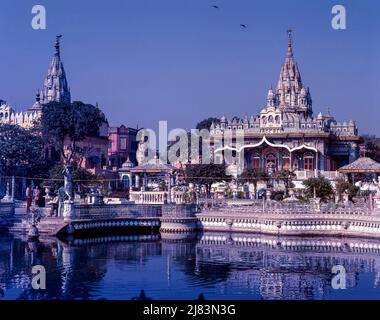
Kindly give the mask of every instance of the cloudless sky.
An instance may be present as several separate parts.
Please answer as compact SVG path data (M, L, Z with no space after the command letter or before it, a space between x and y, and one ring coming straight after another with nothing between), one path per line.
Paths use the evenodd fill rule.
M376 0L170 0L64 0L2 0L0 14L0 98L6 100L18 110L24 110L33 104L36 90L42 86L54 49L55 34L63 34L61 53L73 99L100 105L112 125L142 126L157 129L159 120L167 120L170 128L192 129L198 121L210 116L234 116L255 115L265 104L267 92L270 85L276 86L281 65L285 57L287 44L286 29L293 28L295 58L299 65L304 84L310 87L315 115L329 108L338 120L356 119L361 133L380 134L380 44L379 40L380 22L380 1ZM347 10L347 31L337 31L331 27L331 8L336 4L343 4ZM34 4L45 5L47 12L47 30L33 30L31 9ZM243 29L239 24L246 24L249 28ZM218 5L220 9L214 9L211 5Z

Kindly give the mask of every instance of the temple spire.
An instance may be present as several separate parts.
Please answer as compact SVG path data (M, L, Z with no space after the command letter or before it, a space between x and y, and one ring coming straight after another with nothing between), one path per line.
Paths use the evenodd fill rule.
M312 116L312 100L309 92L302 82L301 75L293 54L293 44L292 31L290 28L287 32L288 43L287 48L287 54L284 62L281 68L279 79L275 95L276 95L275 103L283 112L294 112L302 114L306 117Z
M57 34L55 44L55 51L51 62L48 68L48 72L46 77L44 83L43 89L41 95L41 103L46 104L53 101L57 102L70 103L71 99L70 89L68 85L64 68L61 60L60 53L60 40L62 36Z
M54 53L58 56L60 56L60 37L61 39L62 35L57 35L56 38L55 46L56 52Z

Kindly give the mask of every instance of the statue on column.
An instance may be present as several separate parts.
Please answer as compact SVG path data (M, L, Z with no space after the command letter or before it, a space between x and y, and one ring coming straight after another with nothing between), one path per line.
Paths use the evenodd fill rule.
M73 168L71 164L70 164L66 166L65 167L63 171L64 179L64 190L68 201L73 201L74 196L73 193L73 180L72 182L73 176Z
M64 201L64 205L63 216L65 221L70 221L75 218L74 192L73 191L73 167L71 162L70 164L66 165L64 171L63 169L64 181L64 193L66 198L68 199Z
M58 208L57 215L58 217L62 217L63 215L63 211L65 196L65 189L62 185L58 190Z

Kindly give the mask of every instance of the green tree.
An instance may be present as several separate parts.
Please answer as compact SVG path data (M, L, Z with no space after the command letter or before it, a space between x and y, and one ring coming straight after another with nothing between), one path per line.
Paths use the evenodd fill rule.
M293 187L294 186L293 181L296 177L296 174L292 171L285 169L281 169L283 170L277 171L274 175L274 179L278 180L276 181L281 181L284 183L285 189L285 197L287 197L289 193L289 188Z
M207 197L210 197L211 193L211 188L212 184L219 182L225 181L229 181L232 179L231 176L226 175L225 166L221 164L187 164L185 171L185 181L188 183L192 183L199 186L205 186L206 190Z
M77 143L89 136L98 136L100 127L106 120L104 115L99 108L89 104L85 104L82 102L74 102L71 104L52 102L43 106L41 120L40 124L43 138L46 144L53 147L60 152L61 158L65 164L70 162L78 151ZM65 145L65 139L69 139L69 143Z
M337 194L339 198L339 201L341 201L343 197L343 195L346 191L348 193L348 197L350 201L357 195L360 189L360 188L349 182L343 179L339 179L336 183L335 188Z
M217 124L221 123L220 122L220 119L214 117L210 117L201 121L196 125L196 129L200 130L205 129L210 130L211 125L212 123Z
M270 180L268 174L264 171L260 169L254 168L248 168L250 169L245 169L241 174L238 179L240 183L252 183L254 187L254 194L255 200L257 197L257 186L259 181L266 181Z
M0 168L3 174L8 175L14 175L18 172L29 174L33 173L33 168L37 166L41 162L43 146L41 135L39 135L31 129L26 129L16 125L0 125Z
M86 186L95 185L100 185L101 182L98 176L90 173L86 170L82 168L78 167L75 162L73 165L73 176L74 188L78 194L83 193ZM61 186L63 186L63 180L62 173L64 169L64 164L57 164L49 170L48 177L44 184L51 186L53 189L57 189Z
M305 193L308 198L310 198L314 197L314 194L323 201L325 201L329 200L333 196L334 192L332 185L329 180L322 176L318 177L316 177L310 178L304 181L303 180L303 184L306 188L306 189Z
M380 162L380 139L373 135L363 135L362 137L364 141L365 153L365 157L369 157L378 162Z

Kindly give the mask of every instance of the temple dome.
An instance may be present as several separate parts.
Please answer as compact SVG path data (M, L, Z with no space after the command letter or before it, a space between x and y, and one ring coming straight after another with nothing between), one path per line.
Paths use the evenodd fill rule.
M135 167L135 164L131 161L130 160L128 156L127 159L122 165L122 168L125 169L129 169Z

